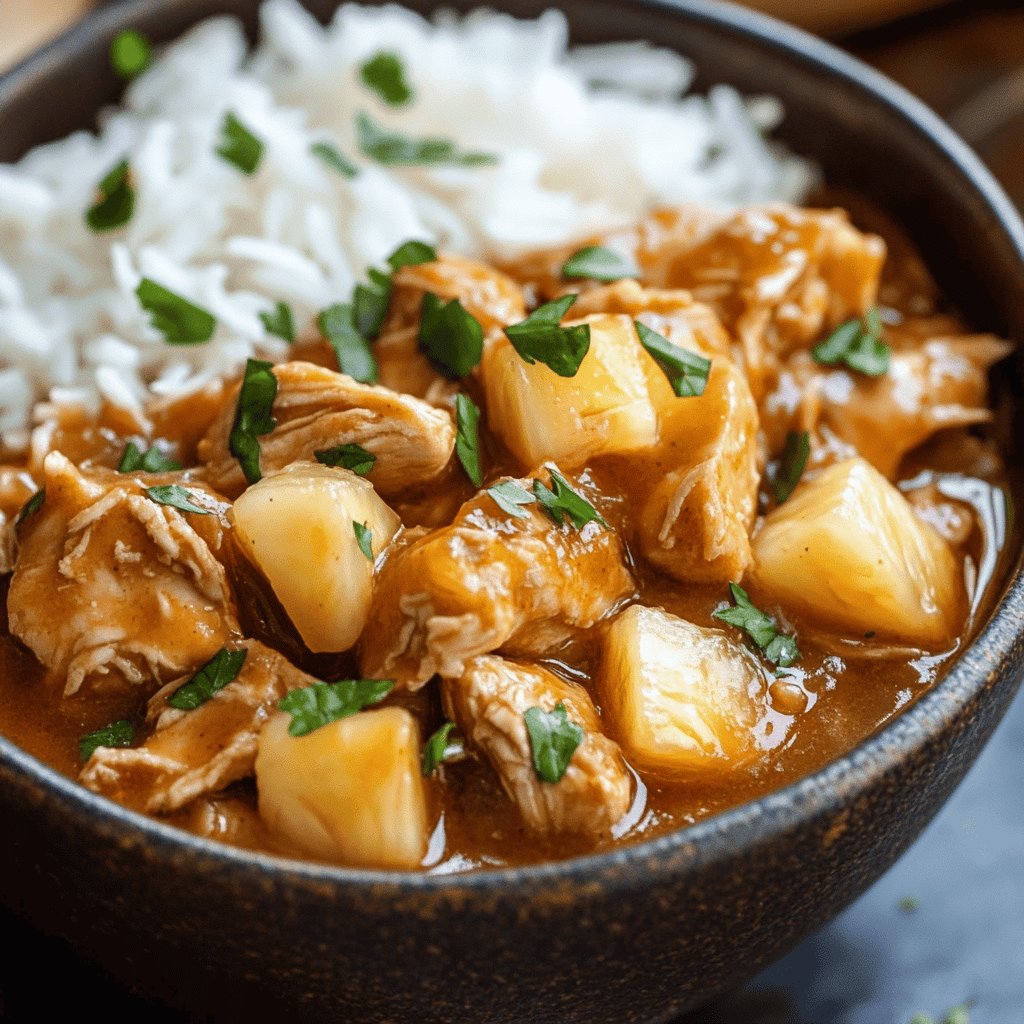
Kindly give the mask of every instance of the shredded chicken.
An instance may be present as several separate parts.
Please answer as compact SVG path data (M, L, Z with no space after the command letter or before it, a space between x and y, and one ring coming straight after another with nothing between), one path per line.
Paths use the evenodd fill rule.
M30 648L70 696L86 684L100 691L162 684L201 664L239 632L234 600L218 555L222 542L227 506L200 484L185 481L181 474L143 475L145 479L101 469L81 471L59 452L51 452L42 464L45 497L38 511L28 516L19 529L19 549L8 598L10 630ZM147 497L143 488L171 483L186 485L194 503L211 511L208 515L185 513Z
M539 833L582 833L598 836L607 834L629 809L632 793L631 780L618 745L602 733L598 714L584 688L562 680L541 667L522 665L492 655L469 660L461 677L443 682L443 698L448 712L471 743L488 759L528 827ZM524 713L533 706L549 712L560 702L565 706L568 719L583 728L584 738L572 754L564 775L556 784L540 780L534 768Z
M558 527L536 505L524 507L524 518L514 518L500 509L485 491L463 505L450 526L420 534L392 548L378 574L369 618L359 645L360 668L367 677L395 678L400 685L416 690L434 675L459 676L467 659L499 649L519 653L542 653L571 636L574 630L591 627L635 592L634 581L624 562L625 550L616 532L593 521L578 529L568 524ZM584 478L575 485L592 502L599 499ZM529 490L529 479L518 483Z
M252 775L260 730L282 697L290 690L308 686L315 681L294 667L278 653L252 640L237 644L248 652L238 676L204 703L191 710L178 710L166 702L188 678L175 680L153 696L148 705L147 720L154 730L140 746L132 748L98 747L79 777L88 788L148 813L170 813L198 798L217 792L230 783Z
M738 341L753 393L758 397L771 385L780 357L816 343L829 330L850 317L862 314L875 301L886 248L881 238L855 230L841 210L805 210L783 204L745 209L697 238L683 236L670 257L671 243L667 246L663 280L649 279L660 286L690 289L696 299L711 306Z
M458 384L446 378L435 369L419 347L418 338L421 305L425 294L430 293L447 302L455 298L481 325L485 334L526 318L524 294L520 286L508 276L482 263L450 255L443 255L437 261L400 268L393 276L392 301L374 350L378 362L381 384L403 393L420 397L434 404L447 404L458 389Z
M455 431L451 415L418 399L383 387L359 383L350 377L310 363L290 362L273 367L279 388L273 406L276 428L260 438L261 467L264 474L280 469L297 460L312 458L315 452L344 444L359 444L378 459L367 477L386 498L438 478L445 471L454 449ZM247 484L238 462L229 449L229 438L234 421L239 388L231 391L222 410L199 447L199 458L205 463L209 481L220 492L235 498Z

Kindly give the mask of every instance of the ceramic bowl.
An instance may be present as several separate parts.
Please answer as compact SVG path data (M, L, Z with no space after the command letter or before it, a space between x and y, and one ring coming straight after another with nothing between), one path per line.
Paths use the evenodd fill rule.
M918 835L966 772L1015 693L1024 661L1024 596L1018 535L1014 570L989 621L942 682L888 726L817 774L688 829L610 853L520 869L441 877L321 867L233 850L183 833L107 803L0 740L0 808L5 826L0 852L0 898L50 933L62 935L125 982L175 1005L231 1018L380 1022L516 1022L522 1024L662 1022L741 982L834 916L885 871ZM788 114L780 136L795 150L817 159L831 183L854 187L907 226L948 294L977 326L1024 340L1024 230L1010 203L970 151L930 112L899 87L837 50L762 16L698 1L567 0L562 4L578 41L646 38L677 49L696 62L703 87L723 80L748 93L770 92L782 98ZM105 54L113 34L130 26L164 42L207 15L231 11L254 25L256 0L139 0L110 6L0 80L0 161L16 158L30 146L92 123L97 109L118 96ZM508 0L499 5L518 15L537 15L546 2ZM1022 374L1019 359L1005 380L1019 410ZM308 5L323 17L334 4L312 0Z

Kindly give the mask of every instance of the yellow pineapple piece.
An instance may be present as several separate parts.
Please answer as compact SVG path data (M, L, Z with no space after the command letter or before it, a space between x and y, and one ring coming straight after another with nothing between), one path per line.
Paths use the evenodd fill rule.
M399 518L378 496L370 482L346 470L308 462L297 462L249 487L236 501L232 514L241 549L265 575L277 597L309 649L315 652L341 652L354 646L365 624L372 594L374 564L360 547L356 525L369 529L370 549L375 559L401 526Z
M853 458L829 467L817 477L800 484L791 497L768 515L753 544L755 570L760 592L790 612L837 631L858 636L869 632L885 638L937 650L952 641L963 619L965 599L962 568L949 547L933 527L920 519L900 492L863 458Z
M425 783L420 772L420 734L415 718L405 709L391 707L357 713L298 737L289 735L290 714L276 712L261 731L255 769L261 816L268 828L313 857L356 866L399 868L416 868L427 852L428 816Z

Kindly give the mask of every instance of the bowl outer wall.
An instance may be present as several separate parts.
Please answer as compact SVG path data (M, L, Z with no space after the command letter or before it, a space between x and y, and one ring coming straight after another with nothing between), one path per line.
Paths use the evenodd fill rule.
M329 1020L390 1021L653 1021L667 1018L743 980L829 919L880 875L916 837L965 772L1014 695L1024 660L1024 586L1019 565L990 623L942 683L887 728L821 771L778 792L683 831L613 853L535 867L449 878L323 868L227 849L139 817L86 792L0 739L0 813L7 825L0 861L0 898L51 932L64 935L121 977L180 1005L234 1014L246 1003L262 1020L278 1013ZM563 5L578 41L646 37L678 49L697 62L702 85L725 80L748 92L773 92L789 112L780 137L821 163L831 183L854 186L907 225L943 286L975 324L1024 339L1024 231L1011 206L978 162L933 115L897 87L841 52L765 18L726 5L575 1ZM14 159L29 146L91 123L95 110L118 94L104 55L111 35L129 25L165 42L205 15L228 10L254 22L251 0L137 0L107 8L0 80L0 159ZM538 14L544 4L517 0L501 5L518 15ZM1019 361L1012 388L1020 400ZM333 4L309 2L322 15Z

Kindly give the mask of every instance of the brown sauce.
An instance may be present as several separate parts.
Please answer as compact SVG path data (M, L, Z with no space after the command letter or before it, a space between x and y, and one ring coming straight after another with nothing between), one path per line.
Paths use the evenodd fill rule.
M941 441L906 458L896 481L935 488L973 510L973 524L961 547L974 570L974 603L962 636L947 652L927 654L893 648L870 636L838 642L797 621L802 658L769 688L755 733L762 756L754 765L724 774L717 780L660 777L657 773L636 774L634 806L612 836L602 840L539 837L527 830L486 764L475 760L444 768L444 801L424 866L436 872L555 859L648 838L697 821L777 789L817 769L865 739L933 687L987 617L1006 571L1012 546L998 508L1011 492L1000 461L990 459L988 472L952 464ZM5 620L0 634L0 731L32 755L73 778L79 772L78 741L82 735L124 716L139 721L141 696L62 695L62 683L48 678L31 653L8 633ZM255 787L247 780L168 817L176 825L241 846L303 856L266 830L256 811ZM261 635L306 670L328 679L356 674L352 657L309 656L266 587L254 584L240 595L243 628ZM702 626L718 626L711 614L724 600L722 584L678 583L634 558L640 601ZM893 256L883 292L893 304L908 308L930 307L937 301L918 260L890 225L885 229ZM411 495L396 505L407 525L444 522L473 489L461 479L445 497ZM545 664L557 674L589 686L598 654L596 632L552 652ZM629 458L596 459L590 470L600 490L625 508L638 470ZM210 396L210 414L191 418L187 431L175 436L173 409L161 422L161 433L187 458L217 408L218 395ZM83 427L81 451L113 459L122 444L116 432ZM440 720L436 699L425 694L405 701L422 719L425 734ZM63 447L72 456L78 455L72 429ZM874 227L878 217L858 211Z

